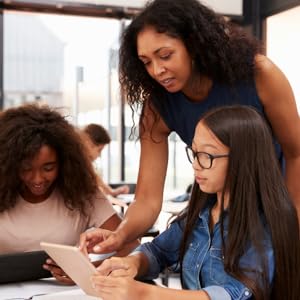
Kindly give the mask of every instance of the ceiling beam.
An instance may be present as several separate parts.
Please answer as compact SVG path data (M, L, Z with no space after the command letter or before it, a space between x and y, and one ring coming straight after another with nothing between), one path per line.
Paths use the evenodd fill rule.
M261 17L264 18L271 16L278 13L282 12L300 5L300 0L270 0L266 1L261 1L261 9L260 7L261 13Z
M33 12L58 14L71 15L83 16L100 17L120 19L127 18L131 18L139 12L139 8L130 7L110 6L106 5L90 4L77 2L57 1L49 1L41 0L37 1L31 0L32 1L12 0L4 0L0 5L0 9L5 10L12 10Z
M147 1L145 0L135 0L137 1L130 0L126 1L122 0L115 1L101 1L99 5L95 0L88 3L83 1L59 0L2 0L0 4L0 9L35 12L84 16L102 17L120 19L127 18L131 18L137 14L144 6ZM242 4L243 0L232 0L225 5L215 0L204 0L202 1L217 12L225 15L232 19L242 20ZM124 1L126 5L123 4Z

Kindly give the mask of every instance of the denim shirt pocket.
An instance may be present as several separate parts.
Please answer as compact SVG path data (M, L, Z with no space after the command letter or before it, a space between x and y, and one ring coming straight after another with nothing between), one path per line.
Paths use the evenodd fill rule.
M183 260L183 264L182 268L185 270L191 270L195 268L195 266L197 259L199 252L198 254L198 249L200 245L200 243L194 241L189 244L187 249Z
M222 249L218 248L211 247L209 251L210 255L210 279L217 285L222 285L225 283L226 279L226 274L224 270L223 256Z

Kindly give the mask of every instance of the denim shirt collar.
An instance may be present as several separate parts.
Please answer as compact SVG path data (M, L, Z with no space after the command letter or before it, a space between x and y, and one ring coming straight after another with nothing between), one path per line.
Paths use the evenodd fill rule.
M211 210L216 203L217 201L217 196L216 194L212 194L210 195L209 195L205 206L204 207L199 213L199 217L205 225L205 222L209 227L210 215ZM223 217L224 227L228 222L228 217L227 219L228 213L228 209L225 209L220 217L220 218ZM219 223L220 219L219 221L216 223Z

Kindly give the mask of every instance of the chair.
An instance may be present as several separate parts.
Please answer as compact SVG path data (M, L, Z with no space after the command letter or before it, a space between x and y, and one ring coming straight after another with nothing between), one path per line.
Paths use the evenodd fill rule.
M153 237L153 238L159 235L160 233L159 229L154 225L148 230L148 231L144 233L143 237Z

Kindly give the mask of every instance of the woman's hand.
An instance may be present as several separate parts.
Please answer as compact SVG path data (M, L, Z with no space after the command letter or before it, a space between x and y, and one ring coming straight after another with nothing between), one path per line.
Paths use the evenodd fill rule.
M52 276L58 281L63 283L65 284L72 285L76 284L74 282L51 258L48 258L43 266L43 268L51 272Z
M89 253L97 253L95 254L103 253L107 253L119 250L125 243L125 237L121 235L121 233L116 231L112 231L99 228L85 232L80 235L79 244L79 248L87 257Z

